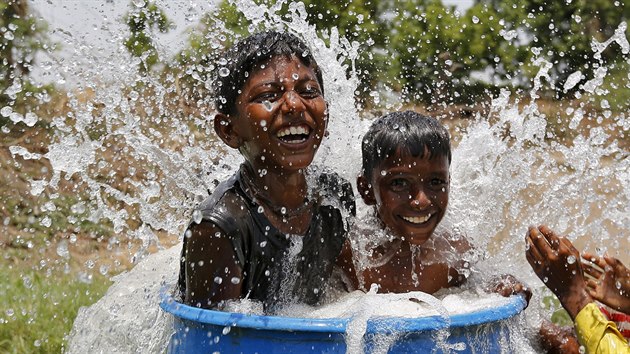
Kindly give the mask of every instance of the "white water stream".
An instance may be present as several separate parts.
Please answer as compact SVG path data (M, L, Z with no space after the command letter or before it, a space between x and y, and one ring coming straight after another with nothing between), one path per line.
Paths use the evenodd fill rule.
M49 160L53 167L51 179L31 181L32 194L39 195L74 178L92 196L78 207L90 221L108 220L120 237L116 247L124 250L126 238L141 240L145 247L133 255L138 264L129 272L115 277L115 284L98 303L80 312L69 340L68 352L155 352L164 347L169 324L168 317L158 309L159 288L174 285L177 277L180 244L148 256L148 246L158 244L157 230L179 235L190 219L193 207L220 181L231 175L240 164L240 157L217 142L211 128L213 113L209 97L201 98L200 110L185 111L177 117L166 115L175 103L167 100L169 94L179 89L175 76L165 82L137 73L137 61L130 58L122 46L120 36L112 38L119 45L103 60L78 38L69 35L64 38L68 46L74 46L75 55L88 57L95 64L91 67L77 66L61 59L53 64L78 83L77 91L68 93L68 101L74 115L56 117L51 124L57 133L45 153L29 151L17 145L9 149L16 158ZM550 134L548 117L541 113L536 100L551 64L541 59L537 63L539 70L527 105L519 105L519 98L503 92L492 100L490 119L479 115L461 129L453 154L449 209L443 224L463 231L484 254L479 254L484 271L510 273L538 289L543 287L525 262L523 240L527 225L543 223L568 236L579 247L613 255L630 265L630 158L597 122L608 121L629 140L630 119L624 113L614 116L607 109L588 117L580 104L565 109L572 116L571 129L588 120L594 122L588 131L567 144ZM284 4L289 10L289 16L282 18L271 8L259 7L248 1L239 1L238 6L250 20L269 28L280 28L295 33L308 44L323 71L330 116L329 136L318 153L315 163L332 168L353 183L359 170L360 138L369 124L368 113L357 111L354 100L358 79L347 71L360 47L340 36L334 28L329 30L327 45L318 37L315 28L306 21L305 8L299 3ZM623 25L611 39L594 45L594 58L608 46L619 45L626 53L629 48ZM597 77L581 87L582 94L599 94L598 88L608 79L603 62ZM534 329L546 313L535 296L527 311L529 324ZM130 187L121 190L115 181L102 177L114 167ZM156 92L151 99L138 94L138 82ZM565 83L565 89L573 88L582 74L576 71ZM366 297L365 307L388 300L378 297ZM137 211L138 219L130 220L130 213L120 205L132 206ZM370 213L359 200L359 218L368 218ZM145 172L126 164L125 159L145 166ZM354 350L360 347L355 336L348 344ZM14 120L35 119L31 114ZM450 308L445 298L440 306ZM109 73L107 77L98 76L100 71ZM402 102L389 108L398 110ZM167 136L158 128L167 129ZM202 72L204 68L190 68Z

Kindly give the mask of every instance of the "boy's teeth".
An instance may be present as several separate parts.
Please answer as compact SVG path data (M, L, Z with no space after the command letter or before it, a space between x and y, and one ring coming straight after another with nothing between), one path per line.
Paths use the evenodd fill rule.
M402 218L408 222L412 223L419 224L423 223L429 220L431 216L431 214L429 214L423 217L410 217L402 216Z
M308 135L308 128L303 126L291 126L293 127L288 127L281 130L277 133L277 136L281 138L282 137L289 135Z

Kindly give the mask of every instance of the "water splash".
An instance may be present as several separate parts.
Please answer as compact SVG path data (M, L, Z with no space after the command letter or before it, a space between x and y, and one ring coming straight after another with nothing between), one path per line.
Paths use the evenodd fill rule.
M112 253L120 252L136 263L149 254L148 247L157 244L164 248L157 236L161 232L179 235L191 217L193 205L206 196L222 180L233 173L242 158L218 142L211 131L213 107L208 97L197 97L195 102L183 102L183 74L167 73L164 81L140 74L137 62L120 46L105 54L71 33L64 33L63 39L76 57L81 57L95 65L83 65L52 57L43 68L60 67L53 80L62 85L71 80L78 82L76 91L68 92L64 107L49 124L55 132L45 151L30 151L18 144L8 147L14 158L48 160L52 175L31 181L31 194L39 196L53 194L69 182L90 198L76 203L74 216L96 223L110 224L118 239L140 241L142 250L128 251L126 242L112 241ZM534 284L540 283L528 270L523 255L522 239L528 224L544 223L569 236L581 248L596 249L598 254L607 252L628 262L630 219L630 164L627 139L630 121L624 113L613 116L604 104L604 112L591 112L584 103L576 102L565 111L572 117L569 126L574 137L569 144L553 131L554 117L543 113L538 101L542 89L549 83L552 64L540 57L532 64L538 68L528 103L504 90L492 102L489 116L479 116L467 126L454 151L450 207L444 223L462 230L482 250L488 250L486 262L492 266L508 264L504 269ZM353 98L358 82L354 65L359 49L358 43L348 41L334 28L326 30L327 44L317 36L317 30L306 21L304 4L279 1L271 8L243 1L235 3L253 24L251 28L281 28L295 33L307 43L323 70L330 115L329 136L320 149L316 162L339 172L353 183L359 169L360 153L357 146L370 121L360 119ZM79 315L70 344L71 349L82 339L105 346L112 345L116 336L98 339L85 329L107 321L96 313L121 306L115 292L132 285L138 302L130 302L131 308L150 299L145 311L149 322L153 321L157 290L151 284L174 283L174 274L163 274L177 269L159 266L170 250L147 259L154 266L146 268L141 262L130 274L120 276L116 284L99 304ZM564 90L578 89L578 96L605 96L603 87L610 74L605 63L601 62L593 78L579 86L583 73L575 72L564 84ZM608 41L592 43L594 57L599 59L606 48L617 44L623 53L630 51L623 22ZM15 123L36 124L35 113L19 114L9 107L2 107L0 114ZM108 313L118 321L107 325L108 329L125 328L129 319L121 309ZM68 258L67 244L62 242L54 249L60 258ZM13 97L24 89L17 81L4 92ZM81 279L90 281L90 271L106 269L92 263ZM111 43L123 43L122 33L111 30ZM140 344L124 340L126 348L141 348ZM194 80L203 81L196 68L191 71ZM360 239L352 241L362 246L375 240ZM40 221L41 226L52 225L45 214ZM359 213L368 214L370 210L359 202ZM226 41L218 36L213 39L218 48ZM50 102L49 94L39 94L41 102ZM279 10L288 6L288 16L279 16ZM622 132L616 140L610 132L611 128ZM144 166L144 171L137 171L134 166ZM143 346L150 349L151 338ZM145 1L133 1L137 7Z

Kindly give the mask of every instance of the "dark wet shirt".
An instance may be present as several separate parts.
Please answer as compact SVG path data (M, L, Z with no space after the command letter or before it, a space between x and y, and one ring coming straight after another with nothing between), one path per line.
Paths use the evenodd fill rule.
M218 186L209 198L202 202L198 208L205 220L213 223L229 237L235 254L243 273L241 298L263 301L266 313L273 313L280 304L286 302L301 302L312 305L317 304L323 294L337 257L346 238L348 230L348 217L356 212L351 185L334 173L319 174L317 184L313 189L314 213L305 236L289 236L276 229L259 209L259 207L245 189L240 172ZM185 294L185 256L183 252L180 267L179 286L181 294ZM301 239L303 249L296 255L289 256L292 240L297 237ZM282 298L290 295L290 299Z

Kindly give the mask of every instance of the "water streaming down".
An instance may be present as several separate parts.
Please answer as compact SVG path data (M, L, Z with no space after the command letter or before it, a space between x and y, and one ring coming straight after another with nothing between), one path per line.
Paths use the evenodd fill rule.
M180 245L160 242L159 232L179 235L191 218L193 206L236 170L241 160L237 154L224 148L213 136L211 125L213 110L209 97L201 97L197 110L182 110L179 116L170 116L173 94L178 91L177 76L167 77L167 83L141 74L120 45L107 60L94 57L95 67L79 67L59 61L55 63L75 77L79 90L68 93L68 103L74 113L53 119L56 135L45 153L31 152L17 145L9 148L16 158L49 160L52 166L51 178L31 181L32 193L37 195L60 188L65 183L79 183L91 197L75 207L80 216L92 221L109 220L118 238L112 242L113 252L126 252L127 240L139 240L143 245L129 256L138 264L130 272L116 276L114 284L98 303L80 312L69 340L69 353L89 352L95 348L113 352L155 352L164 347L169 335L169 317L158 309L160 289L176 283ZM526 106L518 103L520 99L504 91L493 99L489 117L479 116L469 123L455 145L451 170L451 198L443 226L462 231L482 252L480 269L487 273L508 271L539 289L542 284L530 272L523 256L523 235L529 224L545 223L566 234L581 247L616 256L628 263L630 219L630 159L619 143L611 140L605 127L595 124L568 144L556 139L549 130L548 121L537 105L538 92L544 85L551 64L540 59L538 75ZM352 182L359 170L360 153L358 147L370 120L361 120L354 101L358 78L346 75L359 49L358 44L349 42L333 28L328 33L328 45L318 38L315 28L307 22L305 8L299 3L280 2L270 9L243 0L236 5L255 25L288 30L299 35L313 50L318 63L322 66L330 115L329 136L318 153L315 163L333 169ZM577 105L566 109L573 116L570 127L577 128L588 119L608 122L627 139L630 122L626 115L611 116L605 110L600 117L586 117L584 107ZM595 58L608 46L617 45L628 52L623 23L614 37L593 46ZM598 94L598 89L608 77L603 61L596 78L581 86L582 94ZM534 299L528 311L530 328L535 328L541 317L548 317L548 312ZM359 311L351 328L361 334L370 311ZM69 35L66 43L75 46L78 55L90 56L88 46ZM390 300L383 297L367 298L358 308L365 309ZM369 223L370 209L359 201L359 220ZM566 90L573 88L583 74L577 70L564 84ZM349 336L348 348L359 351L362 336ZM111 73L110 79L96 82L93 74L101 70ZM444 305L418 293L417 298L439 308ZM353 242L363 245L376 241L359 237ZM113 168L119 179L102 179ZM277 10L284 6L290 11L287 17L279 16ZM162 250L148 257L149 247L154 245ZM29 125L34 117L29 115L22 118ZM189 70L203 72L205 68L196 67ZM136 170L137 165L145 166L145 171ZM114 41L123 42L119 35Z

